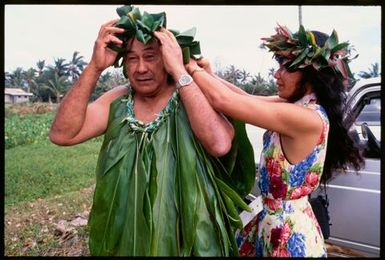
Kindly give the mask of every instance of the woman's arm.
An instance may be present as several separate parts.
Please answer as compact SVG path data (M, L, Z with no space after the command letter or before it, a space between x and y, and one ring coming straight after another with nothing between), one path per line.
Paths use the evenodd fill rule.
M215 110L219 111L232 118L266 129L275 131L290 137L295 137L305 132L318 131L320 127L320 119L315 111L294 104L283 102L274 102L280 100L274 97L268 98L256 97L252 95L245 95L228 87L220 80L205 71L200 71L193 74L194 80L205 95L208 100Z
M222 84L230 89L236 93L248 96L270 102L286 102L286 100L281 98L278 96L266 96L252 95L231 83L221 78L215 74L213 72L211 68L210 64L208 60L203 58L204 59L197 60L196 63L198 67L194 67L194 65L190 65L194 68L189 69L193 71L192 75L202 70L200 70L196 68L201 68L203 69L212 76L219 80Z

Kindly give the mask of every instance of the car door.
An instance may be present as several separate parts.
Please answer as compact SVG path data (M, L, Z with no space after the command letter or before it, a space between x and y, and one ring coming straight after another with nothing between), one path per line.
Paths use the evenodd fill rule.
M350 132L355 135L363 149L365 160L365 167L358 172L349 169L346 173L337 172L333 173L334 177L327 185L326 193L329 200L329 211L331 224L329 241L333 244L347 247L358 250L368 256L379 256L380 246L380 180L381 174L380 165L381 120L380 122L381 104L381 87L380 78L376 81L364 81L353 88L349 94L349 100L347 104L351 109L350 115L355 119ZM325 194L319 189L311 195Z

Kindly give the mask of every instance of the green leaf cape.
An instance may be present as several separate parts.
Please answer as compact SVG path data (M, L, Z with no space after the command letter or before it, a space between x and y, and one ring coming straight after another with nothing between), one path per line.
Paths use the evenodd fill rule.
M161 118L151 129L135 128L135 119L128 120L129 102L131 93L117 99L111 104L107 131L100 152L97 167L97 179L92 208L89 220L90 234L89 243L91 255L150 256L226 256L239 255L234 236L235 229L242 228L242 223L238 214L239 210L249 208L241 199L251 191L255 178L255 167L252 147L247 137L243 122L232 121L236 131L231 152L220 158L212 157L205 151L192 132L185 110L176 91L165 109L161 111Z

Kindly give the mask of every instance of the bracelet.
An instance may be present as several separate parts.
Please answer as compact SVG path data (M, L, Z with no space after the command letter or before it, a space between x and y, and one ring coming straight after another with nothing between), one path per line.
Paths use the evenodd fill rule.
M195 72L204 71L204 69L198 66L199 67L196 67L190 74L192 77Z

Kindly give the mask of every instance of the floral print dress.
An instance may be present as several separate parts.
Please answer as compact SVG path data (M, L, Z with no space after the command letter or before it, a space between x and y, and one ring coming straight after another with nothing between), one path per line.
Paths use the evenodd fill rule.
M312 257L326 257L326 251L323 236L308 199L308 195L318 187L322 173L326 152L327 139L329 128L329 123L326 113L322 107L316 104L316 98L313 93L304 97L295 103L316 110L322 119L324 127L318 143L312 152L302 161L293 165L287 161L281 147L279 134L271 131L266 131L263 138L263 148L259 168L259 187L261 191L263 207L262 211L237 234L237 242L241 256Z

